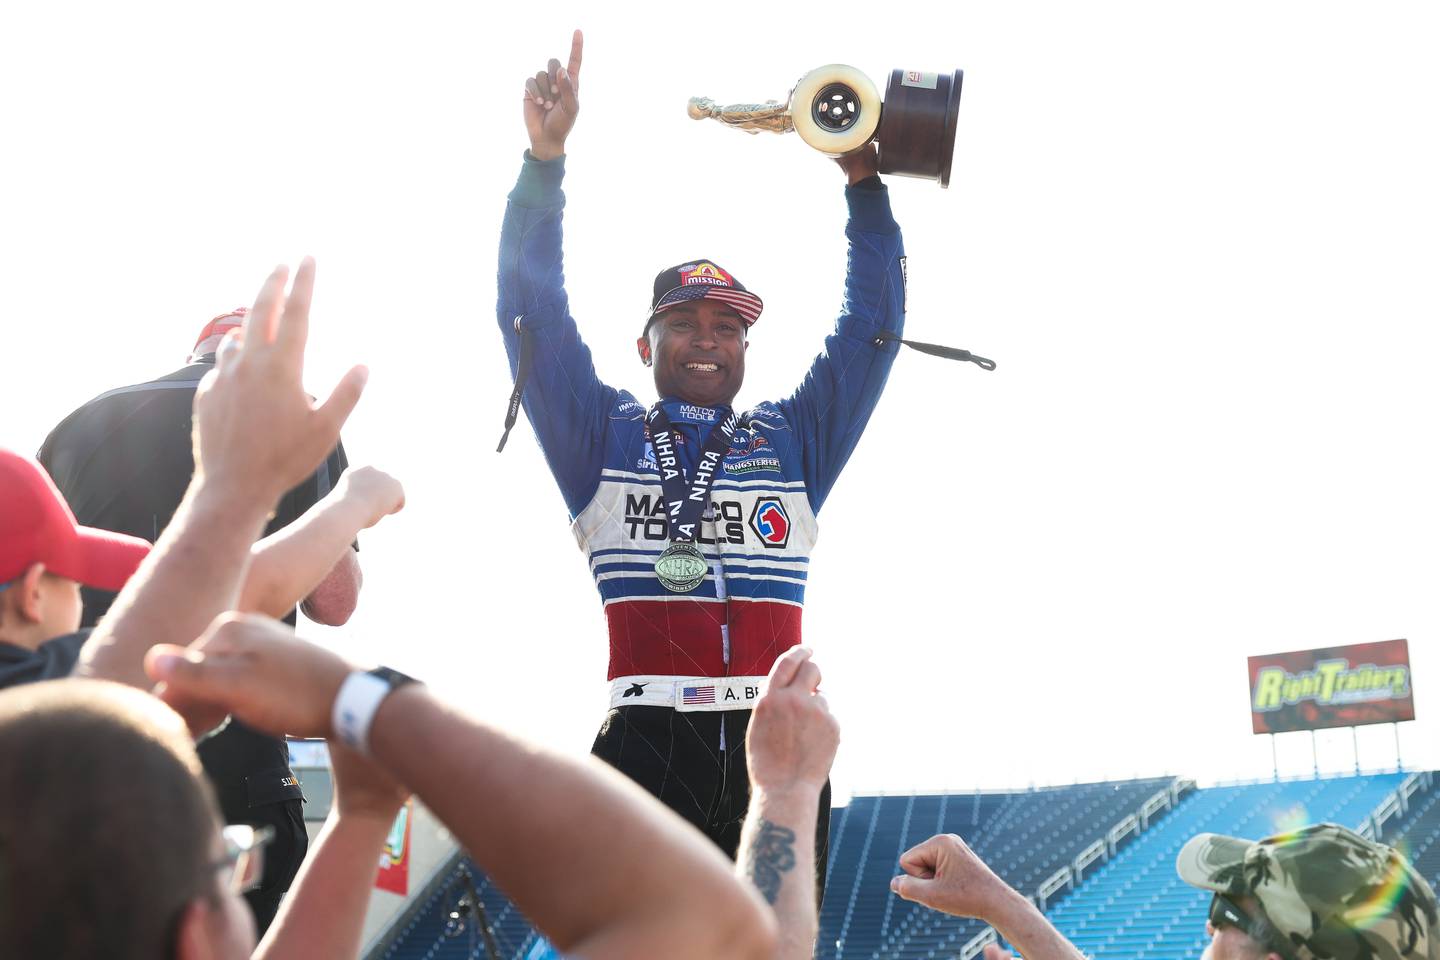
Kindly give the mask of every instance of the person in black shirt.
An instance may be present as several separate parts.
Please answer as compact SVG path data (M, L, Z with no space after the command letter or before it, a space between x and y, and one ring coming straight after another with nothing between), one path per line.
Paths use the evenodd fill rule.
M194 473L191 421L195 390L214 365L216 349L227 332L242 325L247 311L241 308L213 319L203 328L187 365L156 380L109 390L77 409L51 431L37 457L48 471L81 523L154 541L168 525ZM226 822L268 825L276 829L260 887L246 895L262 935L308 850L301 787L290 769L286 743L234 722L197 748L206 772L214 784ZM342 625L353 611L362 577L354 550L350 550L302 605L309 618L328 625ZM343 446L338 444L315 474L282 497L265 532L267 536L295 521L329 492L348 465ZM83 625L90 628L105 614L117 594L99 589L85 589ZM285 620L293 626L297 620L293 610Z

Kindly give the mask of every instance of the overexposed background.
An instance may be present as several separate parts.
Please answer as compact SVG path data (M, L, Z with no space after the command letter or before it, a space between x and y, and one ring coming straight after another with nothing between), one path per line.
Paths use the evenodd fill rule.
M503 206L526 142L519 109L523 81L586 29L581 118L570 143L566 245L571 303L607 381L654 398L632 349L656 270L693 256L714 257L765 298L741 404L791 391L837 312L844 266L842 174L794 137L748 136L684 116L691 94L728 102L782 98L801 73L826 62L852 63L883 84L891 67L967 71L952 185L890 179L910 259L908 334L996 358L994 374L904 351L864 439L822 514L805 621L845 736L835 775L838 797L850 790L1004 786L1177 772L1207 780L1270 775L1271 743L1248 732L1246 655L1409 637L1421 719L1400 729L1405 763L1440 766L1440 603L1439 379L1440 261L1440 10L1430 3L1064 3L611 5L54 3L8 6L0 19L0 304L0 444L31 452L65 413L100 391L178 368L204 321L250 299L272 264L313 253L320 262L308 385L323 394L352 361L371 365L371 387L344 434L351 460L396 472L410 492L406 511L363 537L364 598L349 627L305 634L418 675L471 709L565 750L586 750L604 710L606 647L601 607L531 432L523 420L503 457L493 454L510 385L494 321L496 245ZM1363 765L1394 764L1391 727L1359 730ZM1321 769L1353 767L1350 732L1318 735ZM1308 734L1279 739L1282 773L1312 768Z

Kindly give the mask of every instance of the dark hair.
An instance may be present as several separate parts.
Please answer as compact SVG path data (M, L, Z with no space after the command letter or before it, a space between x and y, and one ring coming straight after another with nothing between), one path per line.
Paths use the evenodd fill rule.
M172 711L147 693L105 681L69 679L32 684L0 692L0 853L0 925L7 955L21 960L88 960L94 958L149 960L171 954L177 924L185 905L215 885L210 868L219 822L215 801L181 721Z

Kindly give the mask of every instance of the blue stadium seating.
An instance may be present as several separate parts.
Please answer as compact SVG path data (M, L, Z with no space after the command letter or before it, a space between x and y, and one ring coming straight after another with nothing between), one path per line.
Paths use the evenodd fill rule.
M1036 886L1153 795L1169 788L1172 779L1164 778L1001 793L912 796L859 796L832 813L830 863L816 956L825 960L950 956L983 928L983 923L940 915L890 895L888 886L904 850L940 831L960 834L1005 879L1023 890Z
M455 864L444 872L442 880L422 897L419 908L401 921L402 926L394 940L384 949L372 954L373 960L460 960L464 958L486 958L485 946L473 919L466 922L463 930L452 936L446 933L446 917L467 889L462 882L462 867L471 873L502 960L523 960L538 938L530 924L496 886L490 883L481 870L467 858L457 858Z
M825 960L901 960L951 958L985 927L977 922L948 917L899 900L887 890L902 851L937 832L958 832L1006 880L1027 894L1152 797L1171 789L1171 777L1013 792L911 796L859 796L832 811L830 859L816 957ZM1209 896L1180 883L1174 872L1175 857L1184 841L1200 831L1258 837L1311 822L1332 821L1358 827L1406 778L1402 773L1216 787L1189 791L1105 861L1092 864L1072 893L1058 892L1047 906L1052 921L1086 953L1110 960L1178 960L1200 954ZM473 922L456 937L445 936L445 918L464 888L458 882L462 863L473 873L503 960L525 960L544 945L528 923L469 860L458 860L401 925L394 943L372 955L372 960L445 960L486 957L483 945L472 951ZM1432 883L1440 880L1440 784L1415 793L1406 810L1385 821L1381 839L1402 847Z
M1386 823L1381 835L1383 841L1401 850L1411 861L1419 873L1427 879L1433 887L1440 887L1440 776L1432 774L1423 775L1429 786L1428 792L1417 793L1411 798L1408 812Z
M1179 881L1174 868L1176 854L1187 839L1201 831L1256 838L1315 822L1329 821L1356 827L1401 783L1402 774L1368 776L1209 788L1191 793L1170 813L1088 877L1076 891L1049 911L1051 920L1084 952L1113 960L1180 960L1200 955L1205 943L1205 920L1210 896Z

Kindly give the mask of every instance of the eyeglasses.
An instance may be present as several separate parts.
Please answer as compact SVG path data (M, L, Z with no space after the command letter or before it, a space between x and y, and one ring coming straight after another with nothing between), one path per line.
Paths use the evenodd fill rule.
M1210 907L1208 920L1217 930L1225 926L1235 927L1268 950L1273 950L1289 960L1294 960L1295 955L1290 946L1268 920L1248 914L1224 894L1214 893Z
M223 828L222 834L225 850L223 858L209 865L215 870L229 870L228 887L231 892L241 894L259 887L264 871L264 848L275 838L275 829L269 826L257 828L246 825L231 825Z

